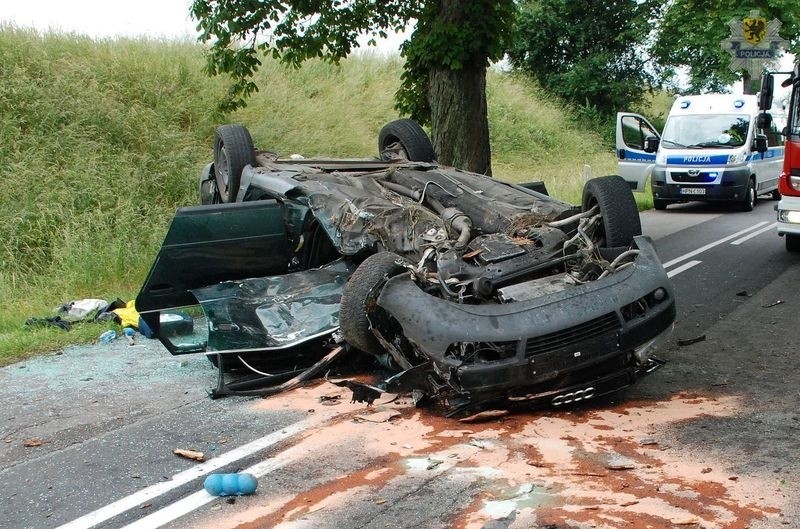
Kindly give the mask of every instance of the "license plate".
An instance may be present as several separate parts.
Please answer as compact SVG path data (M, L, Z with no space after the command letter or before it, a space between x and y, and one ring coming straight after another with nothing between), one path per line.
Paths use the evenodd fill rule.
M681 188L680 193L686 195L702 195L706 194L706 189L701 187L699 188Z

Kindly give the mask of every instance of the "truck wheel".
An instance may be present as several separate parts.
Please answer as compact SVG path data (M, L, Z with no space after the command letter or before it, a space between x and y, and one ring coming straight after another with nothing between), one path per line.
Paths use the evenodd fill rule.
M749 212L753 210L756 202L756 196L755 181L754 179L750 179L747 192L740 206L742 211Z
M653 202L654 204L654 209L661 211L666 210L667 208L668 203L666 200L654 198Z
M218 127L215 132L214 143L214 168L219 194L222 202L227 203L235 201L240 186L242 169L247 165L255 165L255 151L250 133L247 128L241 125L230 124Z
M366 258L350 277L343 290L340 309L340 329L345 340L353 346L360 350L374 355L378 355L384 352L378 341L370 329L370 324L367 315L386 280L402 272L403 268L398 262L401 258L396 254L389 252L381 252Z
M800 235L794 234L785 234L785 238L786 250L790 252L800 252Z
M434 150L431 141L425 132L418 123L410 119L398 119L388 123L380 130L378 141L379 153L383 153L391 144L399 143L404 151L406 159L410 161L427 162L433 162L435 158Z
M582 210L587 211L596 205L600 206L599 211L603 218L602 231L598 239L604 239L600 246L607 247L619 247L631 245L634 236L642 235L641 226L638 209L631 190L627 182L621 177L617 175L610 175L588 180L584 187L582 201Z

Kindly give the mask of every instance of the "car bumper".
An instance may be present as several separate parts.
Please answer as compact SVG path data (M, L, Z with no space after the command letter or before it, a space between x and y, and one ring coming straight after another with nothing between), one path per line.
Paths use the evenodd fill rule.
M777 208L777 231L779 235L789 234L800 235L800 197L797 197L784 195L778 203Z
M590 385L600 379L629 380L616 389L629 385L647 363L650 344L670 331L676 314L672 286L648 237L638 237L634 240L640 251L634 265L602 279L522 302L474 305L452 303L425 293L406 275L389 279L376 303L402 327L402 334L418 353L430 360L438 378L457 391L468 393L471 400L544 394L551 392L563 393L565 388ZM464 362L454 357L453 348L465 343L501 352L502 359ZM665 297L659 302L654 302L653 293L660 289Z
M744 201L751 172L748 168L723 170L720 182L713 184L694 182L668 182L665 169L654 169L652 177L652 187L653 197L657 199L673 201ZM702 194L696 194L697 190L702 190Z

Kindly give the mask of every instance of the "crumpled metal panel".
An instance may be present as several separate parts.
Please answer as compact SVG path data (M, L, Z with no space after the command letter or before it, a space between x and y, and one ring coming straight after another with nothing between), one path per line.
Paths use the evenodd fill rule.
M208 351L221 352L276 349L290 347L335 331L339 326L339 310L343 286L355 268L343 260L339 260L321 268L281 275L225 282L191 290L206 314L209 327Z

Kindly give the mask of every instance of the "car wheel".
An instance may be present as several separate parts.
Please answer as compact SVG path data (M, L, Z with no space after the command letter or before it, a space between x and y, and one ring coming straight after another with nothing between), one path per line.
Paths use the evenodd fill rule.
M749 183L747 192L741 204L741 210L747 212L753 211L756 201L755 180L751 179Z
M582 201L582 211L588 211L597 204L603 219L602 232L598 239L605 239L601 246L608 247L615 247L630 246L634 237L642 234L638 208L629 185L623 178L617 175L609 175L588 180L584 187Z
M413 120L409 119L400 119L387 123L380 131L378 141L379 152L382 158L384 157L383 153L393 144L399 143L403 150L406 159L410 161L427 162L433 162L435 158L434 150L431 142L428 136L419 124Z
M362 351L376 355L383 353L383 349L372 332L368 318L368 311L386 280L402 272L403 268L398 262L400 258L397 254L389 252L381 252L366 258L350 277L343 290L340 309L340 329L345 340L353 346Z
M666 200L654 198L654 209L661 211L666 210L667 208L668 203Z
M216 128L214 142L214 170L219 194L222 201L226 203L235 201L240 186L242 169L247 165L253 165L255 161L255 151L250 133L243 125L224 125Z
M800 252L800 235L792 234L786 234L785 237L786 250L790 252Z
M776 189L771 192L771 199L774 200L780 200L782 197L780 191Z

